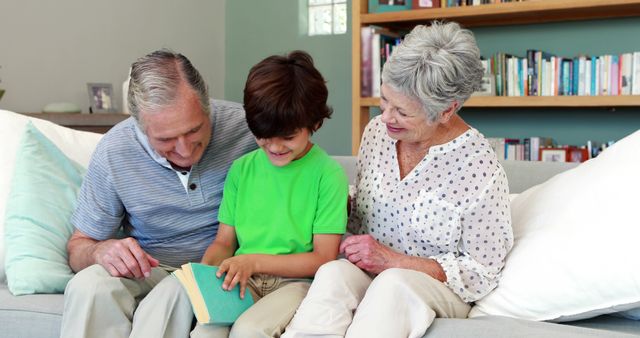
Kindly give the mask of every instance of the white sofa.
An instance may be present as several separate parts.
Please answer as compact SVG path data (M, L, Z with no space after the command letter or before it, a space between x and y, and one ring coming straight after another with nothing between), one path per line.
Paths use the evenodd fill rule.
M471 319L436 319L424 337L513 337L517 336L536 337L623 337L640 336L640 322L611 316L599 316L594 318L562 324L518 319L502 316L484 316ZM0 271L0 337L33 337L46 338L59 336L61 315L63 311L63 294L40 294L13 296L7 287L4 271ZM503 164L508 176L511 192L519 193L531 186L541 183L560 172L573 168L574 164L555 163L507 162ZM23 127L27 118L0 110L0 133L3 139L8 139L8 133L21 133L20 128L10 126L17 119ZM54 143L58 144L75 139L67 136L78 133L41 121L36 121L36 127L47 131L44 135L55 138L59 137ZM78 149L84 147L90 148L98 140L98 135L81 134L75 141L84 143L71 148L67 153L79 163L86 165L88 157L82 158ZM336 156L337 160L342 164L352 180L355 166L355 158L347 156ZM3 202L2 189L7 189L7 181L13 173L6 165L0 173L0 202ZM0 155L7 156L3 161L12 161L11 156L18 156L5 149L0 151ZM0 218L4 222L4 210L0 209ZM0 246L0 254L4 250L5 246ZM0 236L3 229L0 225ZM4 269L4 265L0 265L0 269Z

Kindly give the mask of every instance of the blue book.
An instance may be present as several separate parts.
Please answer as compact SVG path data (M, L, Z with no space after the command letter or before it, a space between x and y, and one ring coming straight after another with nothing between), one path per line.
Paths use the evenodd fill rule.
M173 273L185 289L191 302L193 310L199 324L214 324L224 326L229 326L233 324L238 317L254 303L253 299L249 291L245 292L244 300L240 298L240 290L238 285L228 292L221 287L224 280L224 275L217 279L216 274L219 267L196 263L189 263L184 265Z

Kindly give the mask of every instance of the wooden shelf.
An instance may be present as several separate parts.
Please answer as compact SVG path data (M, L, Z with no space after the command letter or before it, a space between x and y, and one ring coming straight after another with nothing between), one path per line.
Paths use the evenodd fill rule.
M636 95L626 95L622 96L527 96L523 97L491 96L478 96L472 97L464 103L464 107L477 108L507 108L511 107L526 108L550 107L577 108L601 108L624 107L635 107L640 106L640 96ZM364 97L360 99L360 106L365 107L378 107L380 103L380 98Z
M92 114L72 113L20 113L30 117L47 120L60 125L74 129L102 133L104 133L116 124L126 119L131 116L121 113L96 113Z
M360 16L361 25L378 24L395 27L412 27L419 23L424 23L434 19L455 21L467 27L507 25L553 22L640 16L640 0L528 0L528 1L471 6L427 9L380 13L365 13Z

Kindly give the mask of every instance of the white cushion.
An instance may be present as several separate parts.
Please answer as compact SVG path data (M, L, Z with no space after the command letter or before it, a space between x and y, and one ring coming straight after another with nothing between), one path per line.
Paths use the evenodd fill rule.
M5 282L5 271L4 267L5 261L4 231L6 204L10 188L11 179L13 176L16 153L26 125L29 120L68 157L87 168L91 155L102 135L94 133L79 131L57 125L47 121L28 117L8 111L0 110L0 135L2 135L2 145L0 149L0 239L0 282Z
M640 269L637 261L640 230L638 195L640 191L640 130L606 150L597 157L524 192L512 201L512 213L515 242L512 250L507 259L499 285L495 290L476 303L469 316L498 315L534 320L568 321L640 307Z

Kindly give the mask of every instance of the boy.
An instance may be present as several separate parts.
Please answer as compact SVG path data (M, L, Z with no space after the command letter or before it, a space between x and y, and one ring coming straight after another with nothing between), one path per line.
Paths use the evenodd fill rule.
M239 283L242 298L248 288L256 301L233 325L229 337L280 336L306 294L312 278L321 265L337 258L341 236L345 232L347 213L348 180L341 166L310 140L312 133L320 128L324 119L330 117L332 110L326 103L328 92L323 77L314 66L312 58L305 52L295 51L285 56L273 56L266 58L251 69L244 89L244 103L248 125L260 148L236 160L229 171L225 184L219 215L220 224L217 236L205 253L202 263L219 266L218 277L225 273L223 288L230 290ZM227 328L200 325L197 331L207 331L211 335L225 336Z

